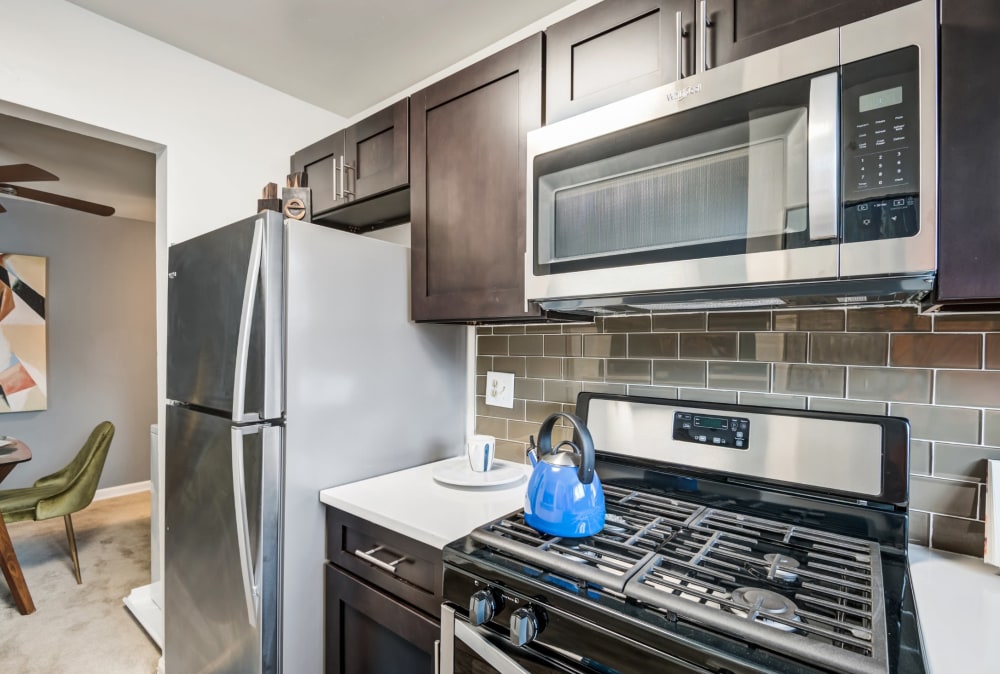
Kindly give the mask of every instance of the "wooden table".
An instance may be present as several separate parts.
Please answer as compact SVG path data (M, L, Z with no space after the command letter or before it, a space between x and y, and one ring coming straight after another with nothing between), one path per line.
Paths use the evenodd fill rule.
M36 610L15 553L2 513L0 513L0 565L17 607L21 614L30 614ZM0 448L0 483L4 480L17 464L31 459L31 451L23 442L8 437L11 443Z

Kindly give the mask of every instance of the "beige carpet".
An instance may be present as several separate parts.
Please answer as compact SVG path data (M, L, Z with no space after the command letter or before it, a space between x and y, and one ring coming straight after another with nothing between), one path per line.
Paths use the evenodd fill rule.
M18 613L6 584L0 574L0 672L7 674L60 674L66 672L113 674L154 674L160 652L122 603L132 588L150 583L149 492L96 502L73 517L84 584L76 585L62 518L39 522L23 522L9 525L10 533L37 611L24 617Z

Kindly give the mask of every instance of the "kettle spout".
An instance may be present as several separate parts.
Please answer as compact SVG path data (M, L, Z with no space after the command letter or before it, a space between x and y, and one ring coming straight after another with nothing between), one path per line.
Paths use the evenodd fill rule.
M529 436L530 443L527 454L528 457L533 468L536 466L538 461L537 454L537 450L533 436Z

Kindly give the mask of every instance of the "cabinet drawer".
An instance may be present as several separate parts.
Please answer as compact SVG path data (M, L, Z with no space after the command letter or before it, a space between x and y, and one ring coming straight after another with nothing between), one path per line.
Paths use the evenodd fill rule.
M336 565L404 600L432 616L437 616L440 610L442 582L441 551L435 548L335 508L327 508L327 558Z
M325 590L326 622L324 630L325 650L325 671L329 674L367 674L372 672L423 673L434 671L436 643L439 638L439 624L418 611L327 563L325 567L326 585Z

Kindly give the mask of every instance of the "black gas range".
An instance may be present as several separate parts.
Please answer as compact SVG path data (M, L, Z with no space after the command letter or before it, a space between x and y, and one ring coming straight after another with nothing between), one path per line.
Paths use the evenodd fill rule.
M527 526L520 511L482 527L445 548L441 672L579 672L852 673L857 674L920 673L925 670L907 564L908 423L902 419L581 393L576 409L595 438L608 513L603 531L585 539L565 539L542 534Z

